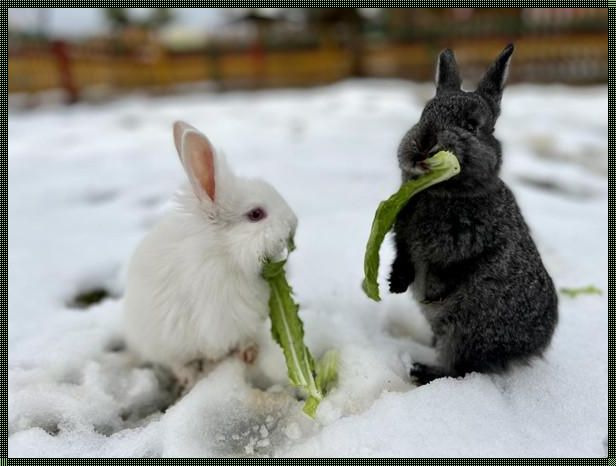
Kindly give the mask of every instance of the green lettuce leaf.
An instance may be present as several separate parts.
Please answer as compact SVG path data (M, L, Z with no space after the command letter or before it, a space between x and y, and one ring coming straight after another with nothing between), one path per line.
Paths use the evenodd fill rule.
M316 384L324 394L328 393L337 383L338 373L339 356L338 352L334 350L330 350L318 361L316 371Z
M290 382L295 386L305 391L307 398L302 411L314 419L318 407L325 394L331 389L337 378L338 357L336 352L330 351L316 364L309 350L304 343L304 334L303 323L298 314L299 307L292 298L292 289L287 281L284 268L287 260L277 262L267 261L263 268L263 277L268 282L270 289L269 305L272 337L282 349L285 357Z
M564 295L568 297L573 299L578 297L582 295L602 295L603 291L599 288L593 285L590 285L585 287L571 288L564 287L560 288L560 292Z
M460 173L460 166L458 160L451 152L442 151L425 160L429 168L428 172L419 178L404 183L399 190L389 198L379 204L373 221L369 238L367 243L364 261L364 278L362 287L367 296L376 301L380 301L378 281L378 272L380 260L379 253L381 245L387 233L392 229L399 212L414 195L436 184L444 181Z

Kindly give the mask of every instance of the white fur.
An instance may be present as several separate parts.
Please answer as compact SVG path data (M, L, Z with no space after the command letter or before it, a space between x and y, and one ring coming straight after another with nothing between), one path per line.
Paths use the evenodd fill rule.
M136 250L129 266L125 299L125 333L129 346L147 360L176 368L196 359L217 360L236 349L245 348L253 343L260 324L267 316L269 292L267 285L260 275L262 260L282 253L297 226L296 216L281 196L265 181L235 177L226 166L223 157L213 153L215 170L216 194L214 202L195 186L192 171L185 166L191 184L180 191L176 198L177 204L143 240ZM250 222L244 215L258 205L269 214L260 222ZM182 160L187 131L197 131L186 125L178 148Z

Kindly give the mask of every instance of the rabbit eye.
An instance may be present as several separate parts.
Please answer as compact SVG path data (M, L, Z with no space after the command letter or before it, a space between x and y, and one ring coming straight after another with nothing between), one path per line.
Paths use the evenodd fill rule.
M254 222L258 222L266 218L267 216L265 210L259 207L257 207L248 212L246 215L249 221Z
M470 132L474 132L478 129L479 125L480 124L476 121L474 120L468 120L462 125L464 129L465 129Z

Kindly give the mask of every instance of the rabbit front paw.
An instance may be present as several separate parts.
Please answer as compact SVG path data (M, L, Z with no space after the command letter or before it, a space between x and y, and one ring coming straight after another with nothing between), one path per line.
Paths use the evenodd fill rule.
M396 260L392 266L392 269L389 278L389 289L391 293L405 293L413 281L414 275L412 270L409 266L405 266L401 265L399 260Z
M389 278L389 289L391 293L397 294L404 293L407 291L410 284L410 279L406 276L392 273Z
M204 375L204 360L198 359L186 364L173 367L172 371L175 377L181 394L183 395L189 392Z
M419 386L427 384L435 380L440 378L450 376L444 370L438 367L427 365L420 363L414 363L410 370L410 377L412 382Z
M246 364L251 365L255 362L259 354L259 350L258 345L254 344L249 346L242 348L237 349L235 353L238 358Z

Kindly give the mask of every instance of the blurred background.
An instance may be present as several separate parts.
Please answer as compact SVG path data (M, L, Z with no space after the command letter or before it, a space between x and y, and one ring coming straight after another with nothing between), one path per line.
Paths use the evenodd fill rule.
M235 89L318 85L352 77L402 78L423 81L432 79L435 55L445 46L455 46L458 59L469 78L477 77L485 65L506 42L515 41L517 49L511 82L560 82L574 84L607 83L608 8L419 8L393 9L363 8L282 8L241 9L189 8L9 8L9 93L27 105L36 105L38 93L54 90L56 97L70 103L83 99L99 99L120 91L144 89L154 92L173 92L184 86L201 83L216 91Z

